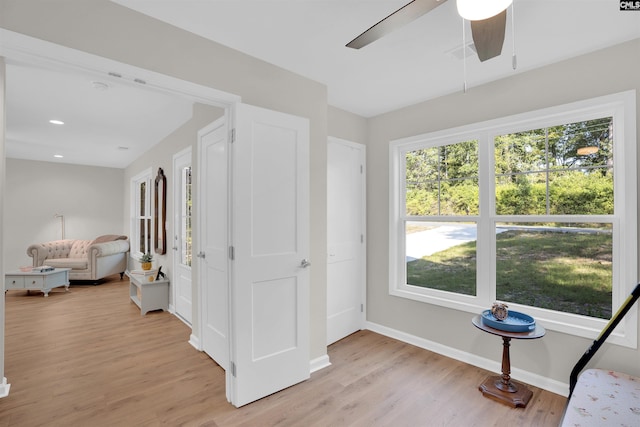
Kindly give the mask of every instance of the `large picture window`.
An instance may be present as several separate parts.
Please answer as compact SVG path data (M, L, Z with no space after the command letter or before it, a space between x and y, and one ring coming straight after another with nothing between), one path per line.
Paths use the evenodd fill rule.
M541 319L548 328L590 337L595 336L637 282L635 95L626 93L391 142L390 292L396 295L476 313L490 306L493 301L501 301ZM636 346L635 319L618 331L618 343Z

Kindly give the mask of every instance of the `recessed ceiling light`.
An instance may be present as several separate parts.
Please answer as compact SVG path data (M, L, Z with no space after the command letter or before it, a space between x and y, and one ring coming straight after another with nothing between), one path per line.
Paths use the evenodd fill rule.
M57 125L64 125L64 122L60 120L57 120L53 119L48 121L50 122L49 123Z
M65 156L58 154L56 154L52 157L58 158L62 158Z

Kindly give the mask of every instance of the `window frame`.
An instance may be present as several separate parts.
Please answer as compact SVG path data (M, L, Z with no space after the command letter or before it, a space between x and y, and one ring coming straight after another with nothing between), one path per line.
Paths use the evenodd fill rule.
M130 185L130 204L131 256L138 260L143 254L139 245L141 233L139 226L141 219L153 220L153 204L151 203L152 195L152 168L149 168L131 178ZM139 215L141 203L138 190L141 183L146 183L145 200L145 212L148 214L143 216ZM148 252L152 252L153 235L154 231L152 226L150 231Z
M590 222L611 222L613 226L613 270L612 307L614 313L637 284L637 242L636 119L635 92L633 90L514 115L391 141L389 147L389 294L396 296L476 314L489 307L496 299L496 247L495 224L506 221L531 222L543 219L548 220L549 216L507 215L495 215L495 178L494 139L499 135L588 120L609 116L613 116L614 206L614 215L590 215L582 216ZM414 150L470 140L478 140L479 215L410 217L406 215L405 194L405 152ZM472 296L419 287L406 284L405 241L405 221L420 218L430 221L475 221L477 225L476 295ZM607 320L510 303L510 308L529 313L548 329L587 338L596 338L606 324ZM609 338L610 342L637 349L637 310L632 310ZM551 215L558 221L576 220L581 215Z

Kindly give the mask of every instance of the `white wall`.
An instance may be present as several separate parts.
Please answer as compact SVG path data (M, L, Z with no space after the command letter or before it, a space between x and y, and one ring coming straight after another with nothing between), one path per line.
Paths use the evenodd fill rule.
M328 111L328 135L334 137L362 144L366 144L368 137L367 129L368 124L368 120L355 114L335 107L329 106Z
M467 93L458 93L369 119L368 166L368 248L368 321L406 333L459 352L498 361L501 354L500 340L479 332L471 324L471 314L415 301L390 296L388 291L389 263L388 219L389 187L389 142L396 139L473 123L632 89L640 91L640 40L637 39L614 47L527 72L499 81L469 89ZM573 365L590 344L591 340L549 331L543 339L528 342L514 341L511 346L511 365L542 377L566 384ZM640 375L640 351L606 344L597 357L601 366ZM639 141L628 141L635 145Z
M123 187L124 173L122 169L72 165L63 163L45 162L16 159L6 159L6 190L4 208L4 229L3 244L5 256L4 263L6 270L14 270L21 266L32 264L32 259L25 253L29 244L61 239L61 220L53 217L56 213L64 215L65 225L65 239L91 239L104 234L126 234L123 224Z

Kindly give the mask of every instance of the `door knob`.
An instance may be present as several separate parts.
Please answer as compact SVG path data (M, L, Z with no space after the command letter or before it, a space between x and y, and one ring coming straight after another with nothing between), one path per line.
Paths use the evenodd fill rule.
M303 259L300 264L301 269L302 268L306 268L310 266L311 264L307 259Z
M201 251L196 255L199 259L200 258L204 259L205 257L205 253Z

